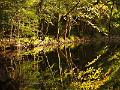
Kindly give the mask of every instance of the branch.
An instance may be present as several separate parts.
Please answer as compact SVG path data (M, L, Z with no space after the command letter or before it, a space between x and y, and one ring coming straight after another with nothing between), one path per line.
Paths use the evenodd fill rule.
M73 8L63 17L65 17L75 9L80 2L80 0L79 0L75 6L73 6Z

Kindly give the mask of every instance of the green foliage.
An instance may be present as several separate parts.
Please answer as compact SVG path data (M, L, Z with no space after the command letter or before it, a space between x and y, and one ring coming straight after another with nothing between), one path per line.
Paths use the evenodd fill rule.
M111 32L116 34L119 33L119 28L120 24L119 20L120 16L119 9L119 1L117 0L113 1L113 0L108 1L98 0L97 3L95 1L89 0L47 0L43 1L39 0L12 0L14 1L8 0L4 0L6 1L1 0L0 5L0 14L1 12L0 20L1 30L5 29L6 27L7 32L10 32L10 29L15 29L11 31L12 33L17 34L14 36L25 37L31 37L37 35L36 31L37 32L39 31L43 32L47 32L48 31L55 35L60 33L59 38L61 34L61 36L63 36L62 33L67 34L65 30L65 28L68 22L72 24L66 27L68 28L72 27L74 28L76 24L74 23L79 23L78 21L82 22L83 23L78 24L84 28L81 29L85 30L82 32L84 32L88 31L90 35L92 31L93 32L101 32L107 34L110 27L115 30L111 30ZM41 21L44 20L47 24L49 26L42 25L44 26L39 25L44 22ZM71 21L67 21L67 19L70 15L72 17ZM59 33L55 30L60 29ZM63 21L61 21L62 19L63 16ZM54 28L52 27L55 26Z
M108 74L111 73L107 82L103 85L103 87L100 88L103 89L103 90L107 88L114 88L114 89L118 89L120 87L120 84L119 83L120 83L120 79L119 76L120 76L120 53L119 53L119 50L117 52L114 53L115 54L110 56L110 58L107 60L112 63L112 64L109 66L108 72L106 74ZM112 73L111 72L112 72Z
M92 67L89 68L85 71L80 71L78 74L78 78L77 76L78 80L79 81L74 81L71 83L71 87L75 89L77 88L78 89L96 89L100 87L102 83L99 83L99 82L101 78L101 73L102 69L101 68L95 69Z
M25 87L21 87L21 89L28 90L28 89L31 90L32 89L33 90L34 89L34 85L38 85L36 84L39 83L39 78L38 77L40 76L40 72L39 74L37 67L36 69L36 65L38 62L33 61L31 62L25 62L19 66L18 66L20 70L21 68L21 72L19 78L20 76L21 80L23 83L20 84L25 84L27 85ZM23 85L21 85L21 86L22 86Z

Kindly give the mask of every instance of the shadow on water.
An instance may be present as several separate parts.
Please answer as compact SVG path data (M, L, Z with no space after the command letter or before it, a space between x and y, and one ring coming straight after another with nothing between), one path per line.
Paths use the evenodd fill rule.
M19 90L18 85L18 84L15 80L10 77L7 69L9 68L7 68L8 64L7 66L8 63L7 60L8 59L2 56L0 56L0 90L17 90L15 89Z
M9 55L4 53L4 57L0 55L1 64L0 69L0 90L16 90L20 89L30 90L34 89L37 90L53 89L62 90L66 89L69 90L81 90L79 89L92 90L98 89L102 90L107 89L112 89L119 90L120 86L120 81L119 77L120 73L120 43L111 43L107 44L104 42L94 42L92 43L86 44L82 44L75 47L68 47L64 46L63 49L57 48L49 52L44 50L44 49L39 51L38 53L33 53L33 51L32 50L26 53L23 53L23 50L18 51L17 54L14 54L13 57L5 57Z

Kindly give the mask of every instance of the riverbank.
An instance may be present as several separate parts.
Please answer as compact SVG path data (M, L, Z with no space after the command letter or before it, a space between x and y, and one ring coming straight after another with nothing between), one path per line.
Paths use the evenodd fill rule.
M18 38L20 39L10 38L12 39L5 38L1 40L0 41L0 50L13 49L13 50L18 48L27 49L25 48L30 49L41 46L59 46L64 44L77 43L83 43L88 42L91 40L87 37L83 37L81 38L73 36L70 37L65 39L65 40L61 37L60 36L59 40L55 39L51 37L48 37L47 35L43 41L38 39L39 38L34 37L30 38Z
M35 37L27 38L22 38L16 39L18 38L14 38L8 39L10 38L5 38L0 40L0 48L1 52L3 50L10 50L8 49L13 50L15 50L19 48L24 49L32 49L36 47L43 46L45 47L50 46L58 46L66 44L74 44L72 43L77 44L82 44L90 42L100 42L98 41L102 42L100 41L107 43L114 42L118 42L116 43L120 42L120 37L118 36L114 36L107 38L109 37L101 37L97 38L93 37L95 38L83 37L79 38L81 37L71 36L70 37L65 39L65 41L61 36L58 41L57 39L47 36L46 36L44 40L39 40L39 39Z

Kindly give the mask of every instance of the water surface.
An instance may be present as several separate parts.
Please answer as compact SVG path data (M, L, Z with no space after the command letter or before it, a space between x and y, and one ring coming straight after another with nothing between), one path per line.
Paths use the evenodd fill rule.
M113 43L97 42L93 42L91 43L81 44L72 46L68 46L66 45L61 47L57 46L56 48L52 47L45 48L43 47L38 47L32 50L23 50L19 48L18 50L1 50L0 53L0 90L49 90L81 90L112 90L120 90L120 43Z

